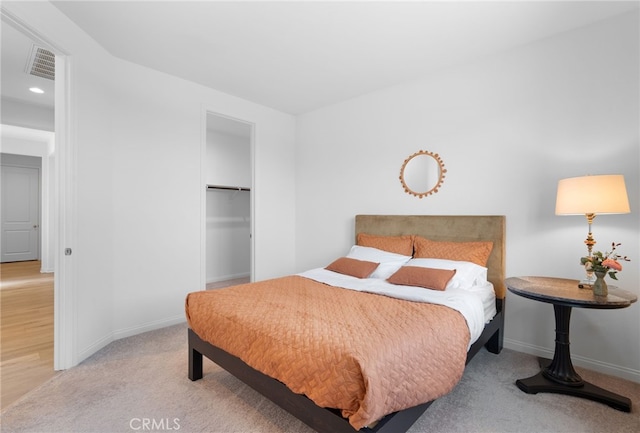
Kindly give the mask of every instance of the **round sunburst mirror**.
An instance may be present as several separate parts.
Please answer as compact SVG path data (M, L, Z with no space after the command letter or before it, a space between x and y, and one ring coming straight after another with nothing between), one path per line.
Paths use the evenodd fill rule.
M402 165L399 178L405 191L409 194L422 198L431 194L437 193L442 184L447 170L444 167L444 163L438 154L432 152L420 150L407 158Z

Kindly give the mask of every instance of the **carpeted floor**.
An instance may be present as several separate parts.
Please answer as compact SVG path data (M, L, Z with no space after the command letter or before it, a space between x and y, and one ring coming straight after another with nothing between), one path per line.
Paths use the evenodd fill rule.
M4 410L0 419L2 432L122 432L165 431L227 433L237 432L276 433L287 432L308 433L311 429L261 396L209 361L205 360L205 378L192 383L187 377L186 325L177 325L114 342L75 368L65 371ZM452 393L436 401L412 427L409 432L565 432L569 433L640 432L640 384L635 383L577 368L584 379L630 398L634 408L631 413L620 412L605 405L574 397L552 394L527 395L514 385L516 379L531 376L539 370L536 357L504 349L500 355L494 355L482 350L468 366L462 380Z

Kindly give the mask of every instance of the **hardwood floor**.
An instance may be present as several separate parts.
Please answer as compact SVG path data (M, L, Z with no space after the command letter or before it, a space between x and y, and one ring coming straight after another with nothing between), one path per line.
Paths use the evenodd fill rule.
M0 407L3 409L31 390L48 380L56 374L53 368L53 342L54 310L53 273L40 273L41 262L36 261L4 263L0 266L0 378L1 392Z

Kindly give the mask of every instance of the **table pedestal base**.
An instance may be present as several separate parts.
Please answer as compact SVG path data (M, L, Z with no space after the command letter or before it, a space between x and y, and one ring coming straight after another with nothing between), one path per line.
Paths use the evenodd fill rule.
M516 385L524 392L530 394L535 394L542 392L556 393L575 396L595 401L606 404L618 410L626 412L631 412L631 400L623 396L611 392L587 382L583 381L581 385L565 385L558 383L546 378L542 371L537 374L529 378L516 380Z

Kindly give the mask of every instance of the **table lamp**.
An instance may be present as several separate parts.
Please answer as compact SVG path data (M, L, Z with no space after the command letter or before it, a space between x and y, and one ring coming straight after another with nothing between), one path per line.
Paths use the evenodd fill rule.
M591 257L593 246L596 242L593 237L591 226L597 214L621 214L630 212L630 208L623 175L590 175L586 176L563 179L558 182L555 215L585 215L588 223L588 236L584 242L587 246L589 258ZM592 284L595 279L592 271L587 271L587 278L580 283Z

